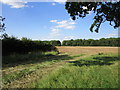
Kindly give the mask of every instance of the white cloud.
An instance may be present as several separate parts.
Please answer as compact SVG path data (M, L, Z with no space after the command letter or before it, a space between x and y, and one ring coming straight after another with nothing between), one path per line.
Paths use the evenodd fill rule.
M50 22L57 22L57 20L50 20Z
M109 38L110 37L120 37L119 32L119 30L115 30L117 31L112 31L114 32L107 35L105 36Z
M57 24L66 24L67 22L67 20L64 20L60 22L57 22Z
M65 28L67 26L63 24L61 24L54 27L57 28Z
M57 5L55 4L57 3L52 3L53 6Z
M52 28L50 35L50 37L53 37L60 36L60 30L58 29Z
M68 0L52 0L55 2L62 4L63 4Z
M113 37L118 36L118 34L108 34L107 37Z
M20 0L0 0L0 2L2 2L3 3L11 6L11 8L20 8L27 7L29 6L25 4L27 4L27 2Z
M64 40L76 39L76 37L74 36L66 36L65 35Z
M48 37L53 38L57 38L61 36L60 31L65 30L73 30L75 27L76 22L75 24L75 22L69 19L70 20L64 20L60 21L56 20L50 20L51 23L55 23L56 25L51 27L51 29L50 27L51 31L49 35L51 35Z
M51 29L50 33L46 36L45 36L43 40L59 40L60 38L60 34L61 36L60 31L62 30L55 28L49 28Z
M71 22L68 24L75 24L75 22Z
M76 27L74 26L70 25L72 26L68 25L70 26L66 26L65 29L72 29L72 30Z
M72 30L76 27L74 25L64 24L60 25L57 25L56 28L58 28L69 29L69 30L72 29Z
M52 28L57 28L66 29L73 30L75 27L74 23L75 25L76 23L75 22L71 20L67 20L59 21L59 22L56 20L52 20L49 22L53 22L57 24L58 25L56 25Z

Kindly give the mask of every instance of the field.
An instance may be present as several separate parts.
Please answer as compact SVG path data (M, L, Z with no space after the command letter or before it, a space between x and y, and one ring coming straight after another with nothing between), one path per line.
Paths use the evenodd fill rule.
M49 52L41 54L39 53L32 53L28 55L13 55L2 58L5 60L6 59L16 60L23 59L23 63L19 62L16 63L3 65L2 72L3 76L2 77L3 84L3 88L118 88L118 64L120 59L118 56L118 47L70 47L60 46L62 47L57 47L59 51L59 55L57 52Z

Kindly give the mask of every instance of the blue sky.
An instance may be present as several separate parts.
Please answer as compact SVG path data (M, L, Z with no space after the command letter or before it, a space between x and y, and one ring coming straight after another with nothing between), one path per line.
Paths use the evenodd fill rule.
M30 38L34 40L61 40L59 41L70 39L97 39L102 38L117 37L118 31L119 30L115 29L112 27L107 22L102 24L99 30L99 33L91 32L90 32L89 28L93 21L93 15L95 14L91 13L86 17L82 19L80 17L79 19L75 21L71 20L69 15L65 9L65 7L64 3L52 2L36 2L14 3L4 3L3 1L2 6L2 16L4 16L5 17L6 31L4 31L10 35L11 35L15 36L19 38L24 37Z

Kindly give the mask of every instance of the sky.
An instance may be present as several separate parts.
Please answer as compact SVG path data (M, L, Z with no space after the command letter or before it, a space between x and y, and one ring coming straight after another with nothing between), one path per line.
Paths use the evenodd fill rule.
M3 1L0 2L0 3L2 6L2 11L0 14L1 15L6 18L4 22L6 26L6 30L5 33L6 33L11 36L11 35L20 38L25 37L29 38L33 40L61 40L59 41L74 39L96 39L114 37L118 37L118 29L114 29L114 28L110 26L108 22L102 24L99 30L99 33L93 32L92 33L89 29L92 23L93 23L93 19L94 13L90 12L90 14L86 17L82 19L83 18L80 18L74 21L71 19L66 9L65 8L65 4L62 2L56 2L56 0L53 1L55 2L21 2L7 2L7 0ZM57 0L60 1L62 0Z

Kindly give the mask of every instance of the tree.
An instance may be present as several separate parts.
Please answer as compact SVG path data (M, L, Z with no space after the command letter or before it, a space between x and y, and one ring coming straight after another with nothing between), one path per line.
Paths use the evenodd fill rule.
M51 45L57 46L61 46L61 42L58 40L51 40L50 43L51 41Z
M5 23L2 22L6 19L1 16L0 17L0 32L6 31L5 30ZM0 35L0 41L5 35L6 37L6 33Z
M6 19L1 16L0 17L0 32L4 31L5 29L5 23L2 22Z
M119 28L120 26L120 1L116 2L118 1L110 2L70 2L70 0L67 0L66 5L65 3L65 8L68 12L74 21L75 20L79 18L77 17L83 18L91 12L94 12L95 14L94 19L93 17L94 21L90 28L90 31L93 32L93 28L97 34L100 27L101 23L105 23L103 22L108 21L110 25L114 27L115 28Z
M62 42L62 46L120 46L119 42L120 40L120 38L108 38L104 39L106 38L102 38L98 40L91 39L85 40L87 39L83 39L69 40L65 40Z
M21 40L24 41L32 41L32 40L26 37L22 37Z

